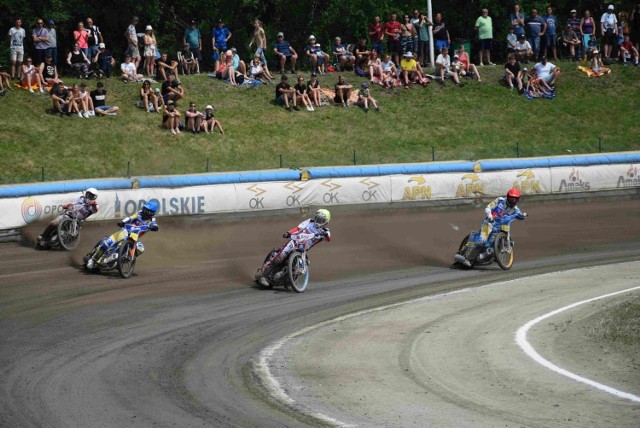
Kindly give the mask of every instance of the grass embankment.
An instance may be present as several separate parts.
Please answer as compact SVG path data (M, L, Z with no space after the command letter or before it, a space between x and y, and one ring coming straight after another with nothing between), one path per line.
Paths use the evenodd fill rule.
M624 151L640 149L639 122L640 68L615 65L611 75L598 79L589 79L570 62L557 62L564 72L559 82L556 99L550 100L528 100L498 84L503 66L480 68L483 82L467 81L464 88L433 83L426 88L396 89L390 92L376 86L372 92L381 105L382 112L325 107L313 112L288 112L273 104L274 84L251 89L235 88L204 75L182 77L187 96L179 106L182 112L188 101L195 101L199 109L213 103L226 135L171 135L159 127L160 115L147 113L133 105L138 98L139 86L113 78L105 81L109 105L119 105L121 113L116 117L82 119L48 114L51 104L48 97L17 89L0 99L0 184L41 181L41 167L45 167L45 181L86 178L126 176L129 161L131 175L204 173L209 159L209 171L257 170L279 168L282 154L285 168L352 164L355 150L357 164L369 164L431 161L433 147L436 161L515 157L518 143L520 157L592 153L598 152L600 137L603 151ZM334 73L319 78L323 86L332 87L338 77ZM345 74L349 82L359 86L362 80L350 72ZM73 83L75 79L67 77L65 83ZM96 81L89 81L91 89Z
M635 298L631 298L605 311L593 320L587 328L587 330L592 339L607 342L622 347L627 347L634 350L636 355L638 355L638 363L640 363L640 297L636 296Z

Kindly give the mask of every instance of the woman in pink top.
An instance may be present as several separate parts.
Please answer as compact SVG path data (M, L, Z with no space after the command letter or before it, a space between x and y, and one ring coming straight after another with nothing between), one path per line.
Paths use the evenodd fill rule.
M79 44L80 49L91 62L92 58L89 58L88 49L88 37L89 37L87 32L84 28L84 26L82 21L78 23L77 30L73 32L74 36L75 43Z
M465 73L463 75L467 74L474 73L477 77L478 82L481 82L481 77L477 69L476 65L470 62L468 54L465 49L464 44L461 44L457 53L458 58L462 66Z

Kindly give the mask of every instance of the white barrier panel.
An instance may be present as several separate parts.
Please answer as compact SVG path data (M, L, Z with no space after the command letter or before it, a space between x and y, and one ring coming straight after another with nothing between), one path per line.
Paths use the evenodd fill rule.
M613 165L602 165L571 167L563 167L551 169L552 184L552 193L565 193L587 191L606 190L620 188L640 186L640 181L638 177L638 165L632 164L617 164Z

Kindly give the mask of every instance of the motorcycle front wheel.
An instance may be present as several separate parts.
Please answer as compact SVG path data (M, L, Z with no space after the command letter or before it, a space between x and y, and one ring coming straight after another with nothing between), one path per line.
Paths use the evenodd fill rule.
M62 248L68 251L73 250L77 245L79 241L80 234L78 225L73 219L66 217L59 222L57 230L57 234L59 243Z
M136 262L135 249L135 243L129 240L122 244L120 248L118 253L117 266L118 270L123 278L127 278L131 277L134 271L135 266ZM131 255L132 249L133 251L133 255Z
M295 292L300 293L304 292L307 288L309 277L309 272L306 257L301 253L295 252L290 255L287 261L287 272L289 283Z
M512 245L508 242L508 238L507 234L500 232L496 237L494 244L495 258L497 263L501 269L505 270L509 270L512 266L514 258Z

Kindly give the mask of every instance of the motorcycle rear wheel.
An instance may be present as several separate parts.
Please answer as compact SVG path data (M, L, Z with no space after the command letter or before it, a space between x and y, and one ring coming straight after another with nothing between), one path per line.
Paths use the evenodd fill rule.
M513 250L513 246L508 242L508 238L507 234L501 232L497 235L494 243L495 259L500 268L504 270L509 270L512 266L514 258Z
M79 228L74 224L74 220L70 218L66 217L59 222L57 230L58 241L61 247L66 250L69 251L73 250L77 245L79 241L80 235ZM74 227L76 230L74 235L73 231Z
M264 266L271 258L275 256L276 251L275 250L271 250L267 255L264 260L262 266ZM266 278L269 285L268 284L267 288L273 288L273 283L268 279L270 278Z
M467 244L470 237L470 233L461 241L461 243L459 247L458 254L462 255L466 257L467 253L468 253ZM476 262L476 260L472 260L471 262L470 260L470 266L467 266L462 263L455 262L458 264L458 265L466 269L472 269Z
M123 278L127 278L131 277L134 271L136 262L135 247L135 243L129 240L124 243L121 246L118 253L117 266L118 270ZM131 257L130 253L133 248L135 253Z
M308 286L309 274L308 265L305 257L302 253L294 252L289 257L287 261L287 268L288 282L295 292L300 293L304 292Z

